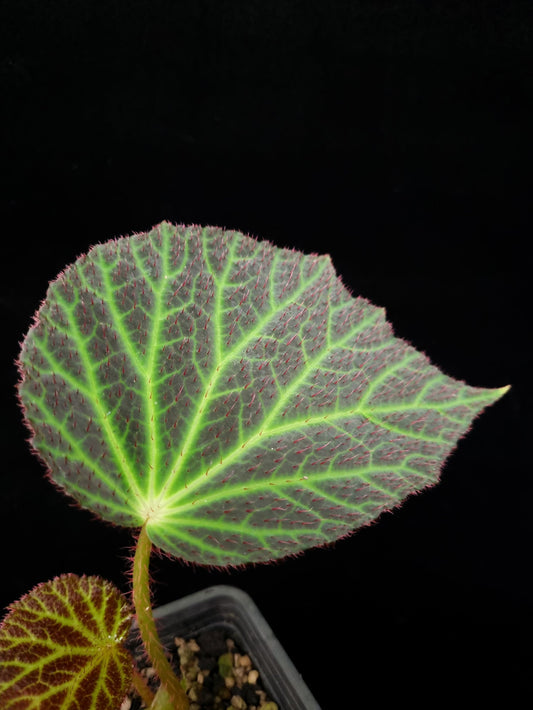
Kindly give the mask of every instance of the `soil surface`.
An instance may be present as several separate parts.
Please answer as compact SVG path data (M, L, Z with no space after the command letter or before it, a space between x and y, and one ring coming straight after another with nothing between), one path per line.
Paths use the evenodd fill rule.
M179 676L185 679L190 703L190 710L285 710L270 698L264 688L258 671L254 666L252 659L231 639L223 629L214 629L200 634L194 639L175 638L169 659ZM137 667L146 678L154 692L157 688L158 683L154 669L149 666L143 649L137 646L130 649L136 659ZM132 695L125 699L120 710L140 710L146 707L137 695Z

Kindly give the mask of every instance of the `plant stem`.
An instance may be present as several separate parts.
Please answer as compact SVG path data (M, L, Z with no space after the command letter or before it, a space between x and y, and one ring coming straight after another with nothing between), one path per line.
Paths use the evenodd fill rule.
M149 579L149 562L152 545L146 531L146 527L144 524L137 541L133 567L133 598L140 634L149 658L161 682L174 704L176 710L189 710L189 704L187 696L171 667L158 636L151 606Z
M134 668L132 680L132 683L136 691L141 698L144 704L149 708L155 697L154 693L152 691L149 687L146 680L136 668Z

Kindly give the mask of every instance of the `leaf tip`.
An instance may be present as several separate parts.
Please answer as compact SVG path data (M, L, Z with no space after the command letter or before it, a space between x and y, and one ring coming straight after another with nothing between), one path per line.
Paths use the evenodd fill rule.
M504 386L499 388L495 388L493 391L494 397L494 401L496 401L503 397L511 388L513 386L509 385Z

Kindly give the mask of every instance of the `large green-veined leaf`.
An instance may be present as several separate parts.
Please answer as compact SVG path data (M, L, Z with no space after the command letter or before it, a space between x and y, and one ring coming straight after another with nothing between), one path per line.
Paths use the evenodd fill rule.
M22 376L19 390L34 446L48 466L52 479L86 507L113 523L146 527L154 544L176 556L206 564L221 565L270 560L337 539L400 503L407 495L436 482L443 463L476 414L507 390L474 388L443 374L409 344L395 337L382 309L350 294L336 274L328 256L305 255L217 228L179 227L163 222L150 232L111 241L93 248L54 280L23 345L19 363Z
M0 707L4 710L116 710L130 687L133 664L129 654L122 645L129 631L132 614L131 609L118 590L109 583L97 577L79 577L70 573L39 585L12 605L8 614L0 626Z

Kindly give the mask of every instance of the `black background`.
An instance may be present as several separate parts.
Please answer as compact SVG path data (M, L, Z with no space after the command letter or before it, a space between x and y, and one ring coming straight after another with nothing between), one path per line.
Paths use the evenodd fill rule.
M324 709L355 707L363 694L378 706L395 699L422 706L447 699L477 704L523 692L530 698L532 486L526 391L531 370L528 245L531 233L532 10L530 2L318 1L295 2L130 0L126 1L20 0L0 5L1 177L2 460L0 601L3 607L36 584L66 571L103 575L125 589L132 534L97 521L56 492L29 450L15 396L17 348L52 277L95 242L149 228L164 219L234 228L283 246L329 253L348 287L385 307L398 335L412 342L450 375L480 386L514 385L508 395L484 414L448 461L440 485L408 501L401 509L337 544L277 564L217 573L167 560L154 560L155 602L161 604L211 584L232 583L251 593Z

